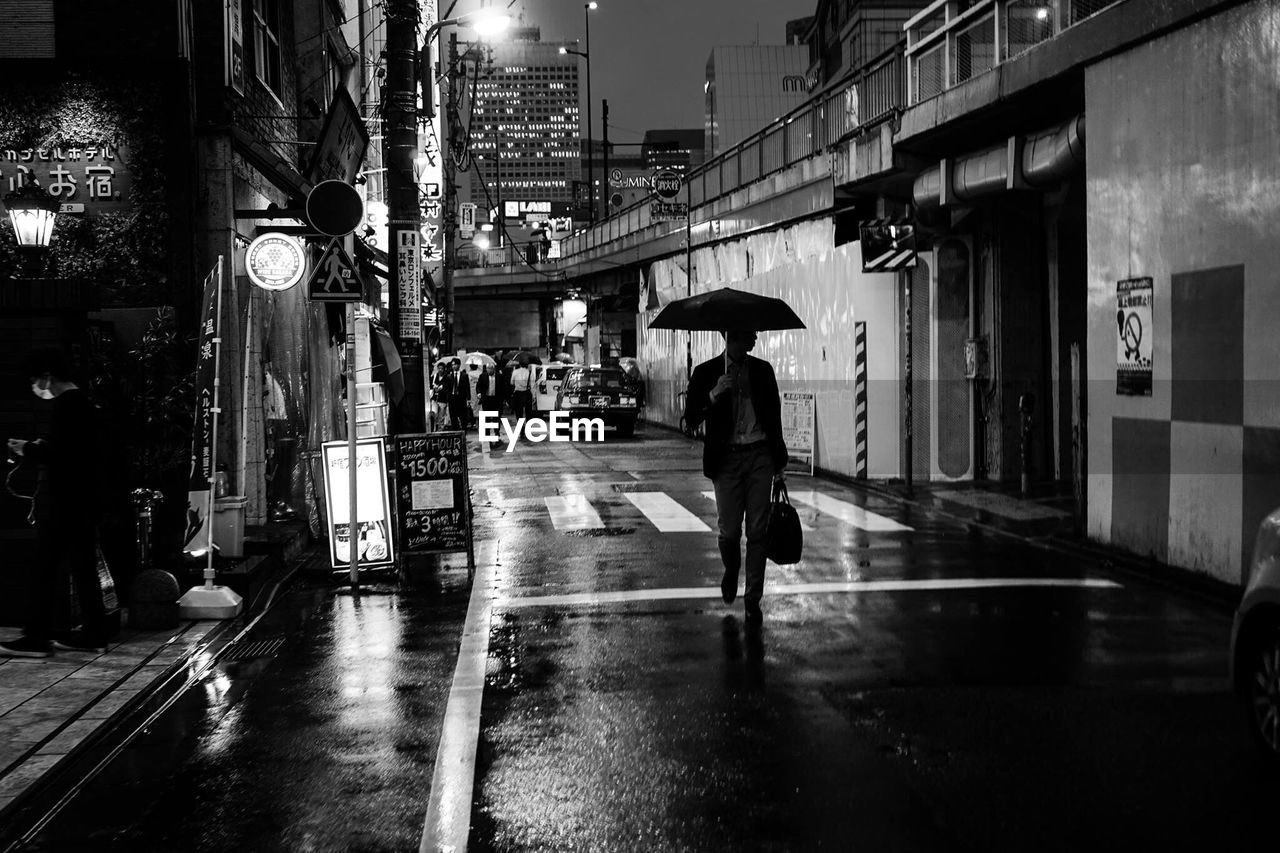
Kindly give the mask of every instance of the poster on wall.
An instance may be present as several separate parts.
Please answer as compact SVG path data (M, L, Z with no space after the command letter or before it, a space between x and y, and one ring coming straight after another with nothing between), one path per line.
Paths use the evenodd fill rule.
M794 392L783 392L781 416L782 424L782 435L788 451L788 463L787 470L797 470L801 473L813 474L815 450L815 397L814 393ZM792 465L797 464L802 467L793 469Z
M1117 289L1117 395L1151 396L1153 384L1153 281L1150 276L1118 281Z
M392 517L387 473L385 440L381 438L358 439L356 451L356 482L357 490L354 535L350 521L349 474L350 454L347 440L323 443L324 485L328 519L331 562L334 569L346 569L349 565L352 546L357 549L359 569L393 564L395 557L392 530Z

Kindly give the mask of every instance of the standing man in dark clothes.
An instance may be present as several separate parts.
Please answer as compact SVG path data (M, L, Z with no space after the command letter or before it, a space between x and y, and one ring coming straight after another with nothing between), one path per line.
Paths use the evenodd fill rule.
M21 638L0 643L0 657L48 657L54 648L105 651L108 632L96 560L96 527L100 512L100 490L96 408L73 380L67 356L58 350L39 350L31 356L28 374L34 395L52 403L52 423L48 437L31 441L9 438L8 451L12 457L38 466L38 479L30 518L36 526L39 558L30 567L24 634ZM55 633L55 611L61 587L68 577L74 582L82 615L83 631Z
M454 430L466 430L470 425L471 415L472 385L470 377L460 358L453 358L452 377L449 387L449 401L451 418Z
M747 355L758 339L754 331L725 331L725 353L696 366L690 378L685 415L691 429L706 421L703 461L703 473L713 481L718 515L719 547L725 571L721 583L723 601L730 605L736 597L739 571L742 564L741 540L745 516L747 544L744 601L747 624L758 626L763 619L760 604L763 592L772 482L781 476L789 457L782 434L780 397L774 371L768 362Z

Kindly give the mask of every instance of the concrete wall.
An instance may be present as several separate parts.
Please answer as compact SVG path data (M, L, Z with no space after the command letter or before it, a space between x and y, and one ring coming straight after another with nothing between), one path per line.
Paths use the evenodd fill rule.
M488 300L468 300L458 304L466 309L458 311L454 333L455 346L470 351L494 348L520 348L535 351L540 345L539 319L540 313L538 299L492 299Z
M1280 66L1280 6L1267 1L1238 6L1093 66L1087 70L1089 429L1088 530L1091 537L1229 582L1239 582L1258 520L1280 501L1280 340L1273 330L1280 308L1275 249L1280 243L1280 121L1275 74L1262 73ZM1117 280L1151 275L1154 287L1153 395L1121 396L1116 393Z

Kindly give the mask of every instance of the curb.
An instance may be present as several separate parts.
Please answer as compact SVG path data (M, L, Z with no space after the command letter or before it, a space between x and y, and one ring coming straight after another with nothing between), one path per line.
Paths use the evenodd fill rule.
M258 612L249 610L262 596L249 603L241 617L220 621L206 633L199 643L166 667L127 702L105 719L82 741L14 798L0 813L0 850L19 851L79 790L172 704L173 700L211 671L223 654L233 647L247 628L232 636L232 628L239 628L242 620L251 626L257 616L269 610L277 592L316 557L304 546L282 572L272 574L270 599ZM98 702L109 697L117 686L141 670L164 649L162 645L100 695ZM79 713L56 730L34 750L82 717ZM192 660L201 655L207 656L198 668L192 669ZM201 620L189 620L180 637Z

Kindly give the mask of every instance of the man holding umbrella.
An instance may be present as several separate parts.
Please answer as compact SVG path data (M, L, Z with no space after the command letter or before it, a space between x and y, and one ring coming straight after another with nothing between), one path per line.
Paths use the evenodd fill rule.
M758 625L762 622L761 600L763 592L772 485L786 466L788 454L782 435L780 396L774 371L768 362L749 355L757 340L756 329L803 328L803 322L782 301L726 288L669 304L649 326L655 328L716 329L725 337L725 352L697 366L690 377L684 416L692 429L706 422L703 458L703 473L713 481L718 515L719 547L724 567L721 588L726 604L735 600L742 561L741 540L745 519L746 539L744 604L748 625Z

